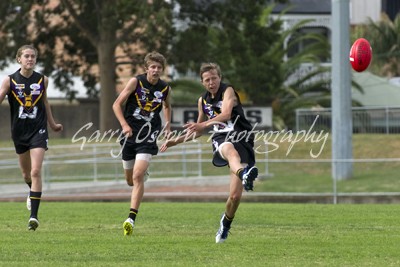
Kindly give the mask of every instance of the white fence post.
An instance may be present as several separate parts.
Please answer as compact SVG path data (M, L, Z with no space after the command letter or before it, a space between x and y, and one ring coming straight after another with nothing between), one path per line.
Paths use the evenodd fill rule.
M198 176L201 177L202 177L203 173L202 172L202 152L200 142L197 142L197 146L198 158Z
M93 145L93 181L96 182L98 181L98 177L97 160L97 145Z

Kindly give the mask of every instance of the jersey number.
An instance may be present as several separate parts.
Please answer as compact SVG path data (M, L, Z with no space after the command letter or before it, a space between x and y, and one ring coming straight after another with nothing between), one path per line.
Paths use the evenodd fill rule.
M25 110L23 106L20 106L19 109L19 116L17 116L21 119L35 119L37 116L37 108L36 106L28 112Z

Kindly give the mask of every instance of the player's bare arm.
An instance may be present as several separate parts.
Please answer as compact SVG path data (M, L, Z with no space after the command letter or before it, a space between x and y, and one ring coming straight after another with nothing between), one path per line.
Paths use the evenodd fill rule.
M3 79L0 89L0 104L2 103L10 89L10 79L7 75L7 77Z
M165 134L168 136L170 134L171 130L171 110L172 112L171 103L171 96L172 90L169 86L169 92L166 99L163 102L163 113L165 124Z
M56 132L59 132L63 130L63 125L61 124L56 123L52 114L52 111L49 103L47 98L48 80L48 79L45 75L44 77L44 83L45 89L43 93L43 101L45 106L47 118L47 121L51 129Z
M196 132L186 131L184 135L178 136L177 138L173 138L169 139L163 144L162 144L160 148L160 152L165 152L168 148L187 141L192 140L201 136L201 132ZM198 101L198 116L197 123L200 123L204 121L205 120L205 116L202 110L201 97L200 97ZM184 127L187 125L196 124L196 123L188 123L184 125Z
M137 79L134 77L129 80L125 87L114 102L112 107L116 117L118 120L122 128L122 133L125 135L132 136L132 130L125 119L123 113L123 107L126 102L128 98L134 91L137 85Z
M203 120L199 122L195 123L186 124L184 127L189 131L192 132L203 132L208 126L212 126L214 124L218 122L224 122L228 121L231 117L231 113L234 106L237 105L237 99L234 91L232 87L228 87L224 93L224 97L222 102L221 113L219 114L215 117L206 121ZM200 98L198 105L199 105L199 116L200 114L200 109L202 112L201 104L202 106L201 100ZM202 117L204 118L204 112Z

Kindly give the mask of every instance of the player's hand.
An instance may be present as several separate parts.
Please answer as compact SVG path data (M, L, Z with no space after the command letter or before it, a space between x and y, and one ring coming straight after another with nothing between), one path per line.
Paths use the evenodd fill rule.
M169 140L165 142L160 146L160 152L164 152L170 147L174 146L175 144L175 142L173 140Z
M186 124L182 126L187 130L187 134L192 135L190 134L201 132L205 129L206 126L202 123L186 123Z
M125 137L131 137L133 134L132 128L127 124L126 124L122 126L122 132Z
M167 128L166 126L164 130L163 128L163 133L164 137L168 140L170 137L172 133L171 129L169 127Z
M54 132L61 132L63 129L63 125L61 124L56 124L52 127L51 127Z

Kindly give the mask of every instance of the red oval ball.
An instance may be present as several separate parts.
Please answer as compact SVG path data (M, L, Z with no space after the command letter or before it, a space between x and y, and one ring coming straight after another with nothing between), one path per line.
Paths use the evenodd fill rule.
M367 69L371 61L372 57L372 49L369 42L367 40L363 38L358 38L353 44L350 50L350 62L352 66L353 69L358 72L361 72Z

